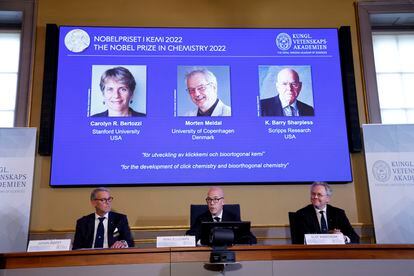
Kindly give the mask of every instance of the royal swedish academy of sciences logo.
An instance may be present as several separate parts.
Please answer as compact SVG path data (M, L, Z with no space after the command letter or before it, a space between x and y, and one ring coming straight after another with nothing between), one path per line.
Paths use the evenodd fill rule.
M391 168L385 161L379 160L375 162L372 167L372 172L376 180L381 182L385 182L389 180L391 176Z
M290 48L292 44L292 40L290 36L286 33L281 33L277 35L276 40L276 44L279 49L284 51L289 49Z

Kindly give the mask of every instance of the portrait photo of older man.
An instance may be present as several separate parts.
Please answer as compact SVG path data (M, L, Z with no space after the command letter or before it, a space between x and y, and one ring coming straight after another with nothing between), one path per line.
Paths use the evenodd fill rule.
M177 104L178 116L201 117L231 116L232 114L230 103L230 91L229 68L228 66L211 66L207 67L199 66L179 66L178 71L178 97Z
M263 67L259 69L259 75L262 74L262 83L260 87L260 112L261 116L314 116L314 113L312 93L310 67L308 66L295 66L299 68L280 66L270 66L266 68ZM302 81L303 78L307 81Z

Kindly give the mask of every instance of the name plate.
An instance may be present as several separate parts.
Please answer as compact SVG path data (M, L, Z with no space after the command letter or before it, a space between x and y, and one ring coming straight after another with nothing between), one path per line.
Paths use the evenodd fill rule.
M343 234L305 234L305 244L310 245L317 245L336 244L345 244L345 240Z
M157 237L157 241L156 244L157 248L160 247L194 247L196 246L195 241L195 236L164 236L160 237Z
M71 243L71 239L55 239L51 240L30 240L28 245L27 252L32 252L51 251L61 251L70 250Z

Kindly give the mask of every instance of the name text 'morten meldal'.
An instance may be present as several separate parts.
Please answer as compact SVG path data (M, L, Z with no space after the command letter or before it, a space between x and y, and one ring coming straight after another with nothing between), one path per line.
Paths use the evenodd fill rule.
M210 125L215 126L219 126L223 125L223 122L218 120L212 120L198 121L194 121L186 120L185 123L186 126L205 126L203 125L208 126Z

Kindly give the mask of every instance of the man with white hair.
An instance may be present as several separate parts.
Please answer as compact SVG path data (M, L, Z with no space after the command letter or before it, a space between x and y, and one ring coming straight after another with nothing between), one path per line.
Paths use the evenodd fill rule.
M304 244L304 234L317 234L332 233L336 234L343 233L346 243L359 243L359 237L351 225L346 215L344 210L330 205L329 204L332 194L332 190L326 182L315 182L311 185L310 192L310 196L311 204L297 211L295 215L295 229L297 233L297 243Z
M187 90L192 101L197 107L197 108L188 112L185 116L231 116L231 108L227 105L222 102L218 97L217 89L218 85L216 76L210 71L204 68L199 68L201 69L196 69L186 74L185 79Z

